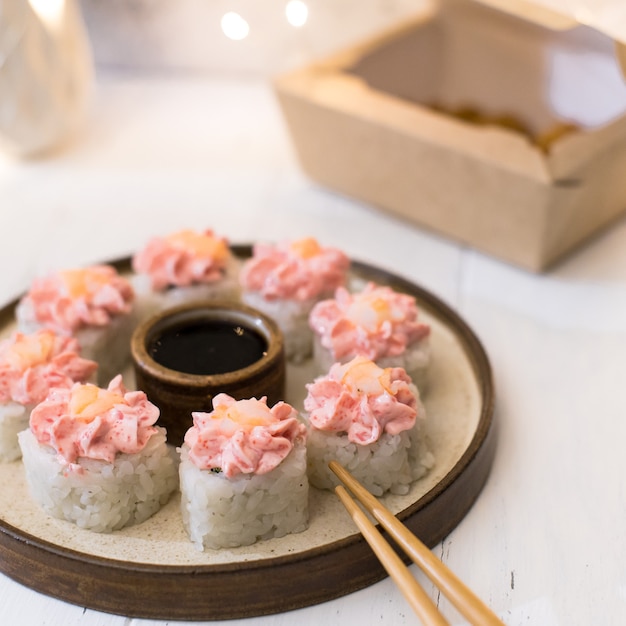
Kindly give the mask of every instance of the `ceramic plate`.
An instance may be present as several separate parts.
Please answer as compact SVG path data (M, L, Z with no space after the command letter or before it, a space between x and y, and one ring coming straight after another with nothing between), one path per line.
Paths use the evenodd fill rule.
M18 462L0 465L0 570L17 581L40 592L81 606L131 617L190 620L231 619L275 613L323 602L365 587L383 578L386 574L333 492L310 489L310 527L302 533L265 541L244 548L199 552L188 540L181 522L178 497L174 497L161 511L142 524L109 534L93 533L43 514L28 496L22 465ZM352 261L353 281L374 281L415 296L422 314L432 326L432 363L429 386L423 398L427 413L426 438L437 463L405 496L388 495L382 502L431 548L462 520L479 494L489 473L495 449L493 380L486 352L472 331L454 311L429 292L407 280L372 265ZM288 367L286 400L300 409L307 383L313 378L313 369L309 363ZM15 301L0 310L0 331L3 336L13 331ZM122 272L130 270L128 258L113 262ZM236 254L249 255L250 246L233 246Z

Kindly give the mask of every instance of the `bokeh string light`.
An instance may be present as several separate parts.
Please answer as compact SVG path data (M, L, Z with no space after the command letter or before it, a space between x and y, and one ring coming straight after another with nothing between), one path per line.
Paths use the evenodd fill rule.
M250 25L243 15L234 11L229 11L222 16L221 24L222 31L226 37L235 41L241 41L248 37L250 30ZM295 28L299 28L305 25L308 19L309 13L308 5L303 0L290 0L286 3L285 10L285 16L288 23ZM45 2L49 0L30 0L33 2ZM56 2L64 0L53 0Z

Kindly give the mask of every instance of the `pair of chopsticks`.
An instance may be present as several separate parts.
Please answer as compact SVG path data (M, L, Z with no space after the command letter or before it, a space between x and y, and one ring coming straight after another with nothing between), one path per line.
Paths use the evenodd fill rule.
M355 479L348 471L335 461L331 461L328 466L348 488L365 508L381 525L404 551L424 572L468 621L474 626L504 626L503 622L450 570L386 508ZM449 624L394 550L386 541L364 512L351 497L342 485L338 485L334 490L348 511L364 537L390 576L398 586L424 626L443 626Z

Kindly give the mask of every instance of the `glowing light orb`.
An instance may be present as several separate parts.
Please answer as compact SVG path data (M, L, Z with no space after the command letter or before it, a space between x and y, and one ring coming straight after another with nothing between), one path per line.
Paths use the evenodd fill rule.
M38 15L41 20L50 25L56 25L60 23L65 7L65 0L29 0L29 3L34 12Z
M287 4L285 10L287 20L293 27L302 27L307 22L308 16L308 7L306 3L301 0L290 0Z
M248 22L236 12L229 12L224 14L221 20L221 27L224 35L233 40L243 40L248 36L250 29Z

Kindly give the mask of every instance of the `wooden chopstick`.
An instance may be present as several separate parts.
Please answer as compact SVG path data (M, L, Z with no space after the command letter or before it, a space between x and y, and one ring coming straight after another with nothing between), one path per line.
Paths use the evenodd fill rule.
M371 514L387 531L415 564L419 566L429 578L471 624L478 626L504 626L503 622L444 564L387 509L354 478L345 468L335 461L330 461L329 467ZM409 575L409 571L363 512L352 500L340 484L335 491L385 568L407 598L416 612L415 604L421 600L412 601L407 594L414 594L413 587L403 587L390 572L385 562L379 553L380 546L374 547L371 541L384 543ZM420 616L425 625L436 624L446 624L445 620L429 622ZM386 560L386 552L381 552ZM367 534L362 530L368 527ZM376 534L371 533L372 528Z
M402 561L376 528L369 520L365 514L352 499L345 489L340 485L334 489L355 522L357 526L387 572L397 585L421 621L424 626L448 626L449 622L440 614L435 604L416 580Z

